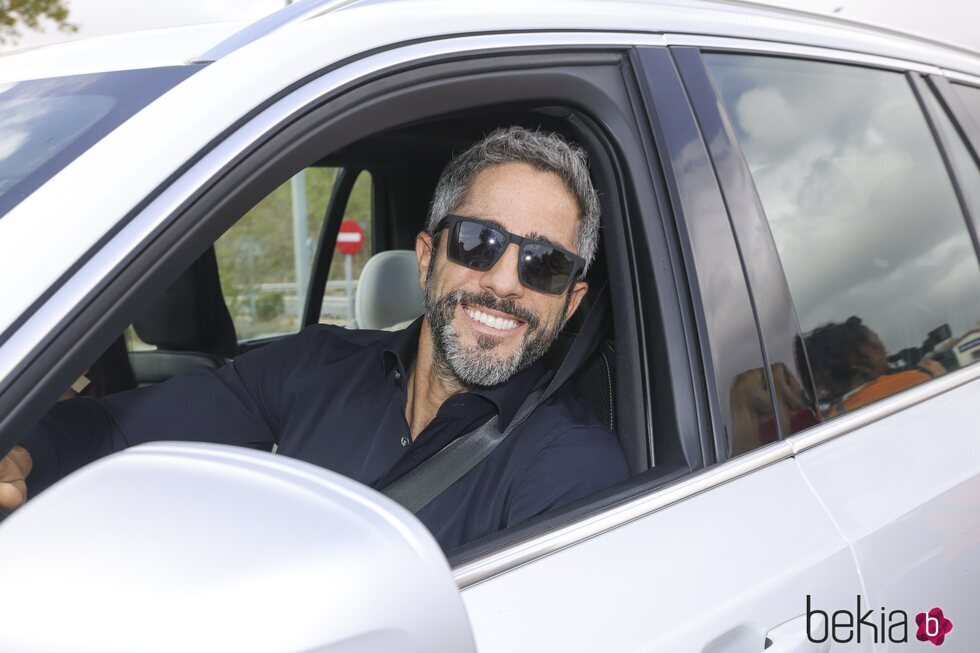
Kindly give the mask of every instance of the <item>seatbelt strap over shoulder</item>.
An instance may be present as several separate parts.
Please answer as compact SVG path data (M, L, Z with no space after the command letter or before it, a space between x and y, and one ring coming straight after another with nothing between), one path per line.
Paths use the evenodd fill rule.
M592 308L576 338L554 376L546 388L534 391L526 398L507 427L502 432L499 426L499 419L496 415L475 429L457 438L406 474L381 490L386 495L414 513L418 512L487 457L536 407L545 401L572 376L594 351L608 326L609 317L603 297L605 288L604 284L598 292Z

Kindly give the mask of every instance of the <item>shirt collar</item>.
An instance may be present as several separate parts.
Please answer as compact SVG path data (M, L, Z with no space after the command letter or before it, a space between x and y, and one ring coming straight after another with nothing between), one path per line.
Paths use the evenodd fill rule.
M413 362L417 354L420 333L424 316L420 316L406 328L393 332L391 338L382 353L382 359L385 376L391 374L393 370L398 371L404 379L407 369Z
M528 395L539 386L544 385L554 374L539 360L513 376L506 382L493 386L480 386L470 392L489 401L496 407L501 431L507 427ZM401 378L407 379L406 371L416 357L423 319L421 316L405 329L393 333L391 339L383 350L382 355L383 368L386 376L395 371L401 374Z

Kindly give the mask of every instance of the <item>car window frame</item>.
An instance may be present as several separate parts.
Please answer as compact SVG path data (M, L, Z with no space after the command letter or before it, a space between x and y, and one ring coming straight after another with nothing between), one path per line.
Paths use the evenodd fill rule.
M355 184L361 173L366 171L359 168L339 167L325 212L314 255L300 328L313 324L318 323L340 227ZM374 219L374 210L372 201L372 222Z
M328 149L323 132L335 123L315 113L319 109L334 117L356 109L359 121L372 126L368 133L378 132L377 116L363 109L365 87L333 89L329 97L317 97L316 107L308 107L260 132L230 161L207 176L178 179L173 186L195 182L188 196L155 232L153 238L136 243L117 266L74 306L67 321L45 335L43 350L23 359L22 372L0 395L0 405L8 407L0 427L7 450L18 433L26 431L60 393L58 389L126 326L146 300L162 290L182 269L185 261L193 259L261 198L283 181L267 170L297 160L304 166L354 138L348 134ZM660 240L660 203L645 181L647 155L633 138L616 143L617 150L633 148L629 155L643 173L636 183L647 191L641 207L628 209L644 220L621 219L606 226L605 238L615 237L625 256L619 286L612 289L617 306L616 337L621 347L617 375L623 395L639 399L631 415L637 425L625 424L621 428L638 428L645 438L652 439L650 355L644 347L661 330L645 326L643 322L670 320L675 333L684 331L692 320L676 315L680 299L673 296L663 297L635 272L633 257L641 257L650 264L652 254L636 244L626 229L639 229L650 240ZM472 82L474 68L488 67L503 78L521 74L541 75L546 63L592 71L604 63L610 76L620 76L626 56L636 39L624 35L621 44L554 48L507 48L498 53L484 52L477 59L450 52L445 61L415 62L370 80L394 85L412 82L421 90L427 75L437 75L440 64L454 69L457 88ZM699 384L695 365L686 357L689 334L669 336L671 368L658 375L659 392L664 393L662 385L674 381L673 369L690 386ZM571 99L568 106L599 104L585 80L575 94L568 89L568 75L560 79L554 74L550 92L526 83L524 94L531 97L558 92ZM656 273L654 282L671 292L680 286L669 266ZM663 423L661 438L681 430ZM675 408L658 401L659 414L669 414ZM684 415L674 415L678 423L698 423ZM618 116L622 107L601 97ZM467 93L457 93L459 103L468 103ZM159 191L162 198L176 191L173 187ZM616 197L617 201L627 202L634 205L635 199ZM592 126L600 136L605 127ZM440 106L440 115L453 107ZM397 124L408 122L402 114Z

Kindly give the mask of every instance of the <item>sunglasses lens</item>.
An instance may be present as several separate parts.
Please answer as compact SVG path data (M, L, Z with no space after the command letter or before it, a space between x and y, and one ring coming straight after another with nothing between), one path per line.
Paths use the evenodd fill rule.
M546 293L556 294L562 292L566 286L575 268L575 263L563 252L545 244L526 243L521 250L520 270L525 284Z
M456 224L454 237L450 239L449 255L454 260L473 269L480 270L489 270L500 257L507 245L507 239L505 235L494 229L482 224L466 221L461 221Z

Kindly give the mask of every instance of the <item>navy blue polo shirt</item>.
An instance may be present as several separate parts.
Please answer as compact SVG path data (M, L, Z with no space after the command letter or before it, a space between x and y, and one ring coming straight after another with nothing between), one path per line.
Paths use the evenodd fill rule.
M415 358L422 318L403 331L350 330L321 324L241 356L219 370L194 369L163 383L98 399L82 398L58 402L23 441L35 463L27 485L32 496L68 473L108 453L148 441L167 440L200 441L269 449L275 442L278 453L314 463L381 490L456 438L497 414L504 429L529 393L547 384L552 375L539 361L499 386L483 387L449 397L414 442L405 418L407 371ZM417 514L446 551L578 499L626 478L627 468L615 436L593 416L586 401L567 383L518 426L490 455Z

